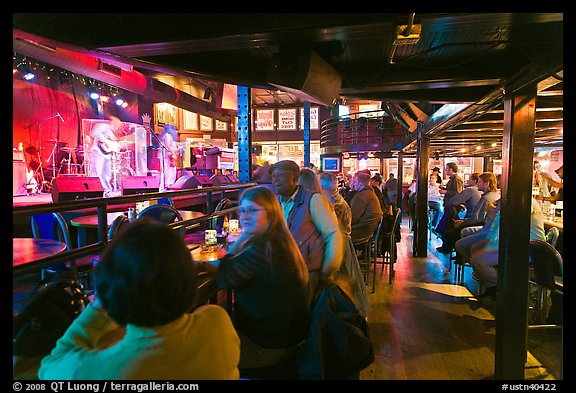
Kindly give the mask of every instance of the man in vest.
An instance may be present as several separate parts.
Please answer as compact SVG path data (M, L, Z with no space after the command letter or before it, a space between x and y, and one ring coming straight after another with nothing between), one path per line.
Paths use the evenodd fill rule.
M279 198L287 224L301 251L310 273L310 280L311 296L313 296L318 285L331 280L340 267L342 261L344 248L344 241L340 231L337 218L324 196L320 193L312 192L298 185L298 179L300 168L293 160L282 160L270 166L269 171L272 177L272 183Z

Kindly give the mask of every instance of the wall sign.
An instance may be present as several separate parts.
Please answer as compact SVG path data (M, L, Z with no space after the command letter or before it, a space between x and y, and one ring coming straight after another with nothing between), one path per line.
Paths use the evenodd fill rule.
M216 130L221 131L227 131L227 124L228 123L217 120L216 121Z
M196 113L185 110L183 110L184 118L184 129L189 130L198 130L198 117Z
M311 107L310 110L310 128L311 130L315 130L319 129L319 108L317 107ZM303 130L304 128L304 109L300 107L300 118L299 129Z
M260 110L256 110L256 130L260 131L265 130L274 130L274 109L262 109Z
M212 121L213 119L209 117L202 115L200 115L200 130L205 131L212 131L213 129L213 125Z
M278 109L278 130L296 130L296 109Z

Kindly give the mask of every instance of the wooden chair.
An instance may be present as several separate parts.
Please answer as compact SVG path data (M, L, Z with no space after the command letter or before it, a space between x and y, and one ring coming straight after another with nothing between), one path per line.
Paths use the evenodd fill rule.
M556 323L552 324L545 323L549 312L548 295L553 293L563 298L563 258L557 250L547 242L540 240L532 240L529 244L529 256L530 276L529 280L530 284L536 287L536 293L531 302L532 316L533 323L528 326L532 329L539 328L559 328L562 326Z
M388 229L387 227L384 235L383 240L388 242L386 249L382 243L383 252L381 258L376 254L375 260L377 265L379 262L382 266L381 275L383 275L385 265L389 265L389 283L392 283L394 276L394 265L396 261L397 257L396 237L396 233L399 227L400 223L401 209L396 208L393 215L392 224Z

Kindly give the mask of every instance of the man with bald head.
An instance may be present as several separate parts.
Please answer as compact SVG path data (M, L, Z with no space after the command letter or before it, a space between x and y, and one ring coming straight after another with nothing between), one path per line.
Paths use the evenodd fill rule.
M352 229L351 236L353 244L358 244L363 242L369 240L374 233L382 217L383 213L378 199L370 183L370 175L360 171L355 173L353 182L356 192L350 203L352 215Z

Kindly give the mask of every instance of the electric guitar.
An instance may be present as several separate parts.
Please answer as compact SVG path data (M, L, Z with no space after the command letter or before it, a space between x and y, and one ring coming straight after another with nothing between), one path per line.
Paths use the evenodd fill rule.
M107 155L113 152L119 152L120 150L120 143L117 141L108 138L104 138L104 140L100 141L97 142L97 145L102 152Z

